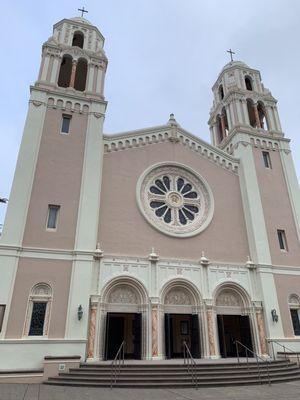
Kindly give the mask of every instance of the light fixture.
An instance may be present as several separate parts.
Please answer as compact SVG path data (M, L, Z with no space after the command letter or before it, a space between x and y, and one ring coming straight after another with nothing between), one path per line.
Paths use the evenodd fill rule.
M79 305L78 308L77 313L77 315L79 322L82 318L83 314L83 310L82 305Z
M276 322L277 323L279 318L277 314L276 309L272 309L271 312L273 322Z

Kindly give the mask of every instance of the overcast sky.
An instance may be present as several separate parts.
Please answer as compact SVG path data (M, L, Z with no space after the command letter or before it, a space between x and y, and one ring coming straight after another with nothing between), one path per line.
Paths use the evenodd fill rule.
M0 161L0 197L9 197L10 190L29 99L29 85L35 82L39 69L42 43L51 36L53 24L62 19L80 15L76 9L84 5L89 11L87 18L98 27L106 39L105 50L109 61L105 87L105 95L108 105L104 129L107 134L163 124L167 122L169 114L173 112L178 122L187 130L209 142L209 131L207 122L212 101L211 88L222 68L230 60L226 50L232 48L236 53L235 58L243 61L252 67L260 70L264 84L278 100L281 122L286 136L292 139L292 148L298 176L300 178L300 133L299 126L300 112L299 95L300 89L300 0L254 0L250 1L232 0L88 0L77 3L68 0L34 1L5 1L1 6L1 52L0 75L2 91L0 113L1 154ZM0 224L4 219L5 208L0 202Z

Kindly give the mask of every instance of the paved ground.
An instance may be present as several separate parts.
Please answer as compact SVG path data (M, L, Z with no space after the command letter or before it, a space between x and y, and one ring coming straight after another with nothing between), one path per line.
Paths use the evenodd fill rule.
M0 384L0 400L101 400L203 400L295 400L300 400L300 380L288 383L274 384L270 387L268 385L240 387L214 388L209 388L196 390L192 389L117 389L77 388L59 386L12 384Z

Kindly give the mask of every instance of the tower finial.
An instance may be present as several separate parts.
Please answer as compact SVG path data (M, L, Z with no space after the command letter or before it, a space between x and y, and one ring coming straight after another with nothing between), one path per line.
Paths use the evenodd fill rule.
M227 53L230 53L231 63L233 60L233 54L234 54L236 53L232 51L231 48L228 50L227 49Z
M86 11L84 7L81 8L83 9L79 9L77 10L81 12L81 17L83 17L84 13L88 13L87 9Z

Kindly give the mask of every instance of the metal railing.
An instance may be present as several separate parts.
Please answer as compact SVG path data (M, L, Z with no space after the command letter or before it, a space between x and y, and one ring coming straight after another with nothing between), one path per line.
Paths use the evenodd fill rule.
M188 375L190 375L192 383L195 387L197 390L198 388L198 383L197 368L197 364L195 360L192 356L191 352L186 342L187 341L183 341L183 349L184 365L188 366L187 367L187 371Z
M111 389L113 388L113 384L116 384L118 376L120 375L121 371L121 367L124 366L124 361L125 351L124 353L125 347L125 341L123 340L118 350L114 359L111 364Z
M271 385L270 372L269 367L270 361L260 356L256 353L250 349L238 340L235 340L236 350L237 355L238 363L240 363L240 357L239 346L241 346L244 350L245 348L246 358L247 367L249 370L249 354L253 354L252 355L254 358L255 356L258 373L260 384L262 384L262 373L260 365L261 361L263 361L267 366L268 384Z
M288 359L288 355L286 352L287 349L289 353L296 355L297 359L297 363L299 368L300 368L300 364L299 353L298 353L282 344L276 340L272 339L266 339L266 340L269 346L271 342L273 358L275 361L277 357L276 357L274 349L274 343L275 343L281 347L283 348L283 350L286 361L288 360L290 361L289 357Z

